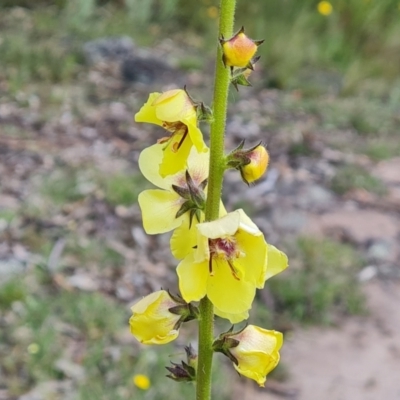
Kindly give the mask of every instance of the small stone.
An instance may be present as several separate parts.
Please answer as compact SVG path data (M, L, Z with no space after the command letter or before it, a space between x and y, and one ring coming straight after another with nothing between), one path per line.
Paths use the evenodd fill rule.
M69 284L73 287L84 291L95 291L99 289L99 285L91 276L83 274L76 274L66 279Z
M86 375L84 367L71 361L67 359L60 359L55 362L54 367L59 371L69 378L70 378L75 381L80 381L84 380Z
M378 240L373 242L371 246L368 248L367 253L368 258L375 261L386 261L390 260L395 261L396 257L395 245L393 241L385 240Z
M374 266L370 265L362 269L358 274L358 280L361 282L365 282L370 280L376 276L377 274L377 268Z
M296 211L292 209L275 209L273 216L273 222L275 226L285 231L297 232L303 229L307 224L308 219L305 213L300 211Z
M386 183L391 184L400 184L400 157L399 157L388 160L382 161L378 164L372 174Z
M48 381L39 383L38 385L28 392L18 398L18 400L34 400L57 399L61 398L64 400L69 400L76 399L77 394L73 388L72 380L64 380L62 381Z
M330 212L320 216L313 217L307 227L307 231L311 234L315 233L320 234L328 233L336 231L340 231L350 240L358 244L362 244L370 240L394 240L400 232L400 224L397 218L390 214L372 210L348 209Z
M3 282L9 278L24 272L25 268L24 263L23 263L18 260L14 258L4 260L0 260L0 282Z
M332 205L334 201L334 196L332 192L328 190L321 186L313 184L305 187L299 194L297 197L297 203L302 209L313 210L325 210L329 209Z
M131 38L127 36L115 37L101 38L85 43L83 50L87 63L90 65L96 64L100 62L108 61L123 60L134 54L135 46Z

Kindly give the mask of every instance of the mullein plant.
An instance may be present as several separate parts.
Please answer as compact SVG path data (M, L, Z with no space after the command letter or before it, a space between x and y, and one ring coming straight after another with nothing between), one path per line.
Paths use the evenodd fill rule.
M187 360L167 367L169 377L177 381L192 381L196 383L196 400L207 400L211 399L211 371L213 355L218 352L228 357L238 373L264 386L267 374L279 363L279 351L282 345L282 333L247 324L242 330L233 328L214 337L214 317L218 316L236 324L248 319L257 290L264 287L265 281L287 268L288 262L286 255L266 241L263 234L242 209L227 211L221 201L223 175L228 168L237 170L246 184L251 184L263 176L268 166L269 157L266 149L261 142L246 150L243 143L229 153L224 152L224 139L228 92L231 83L237 90L239 85L249 86L248 77L258 59L255 55L262 41L251 40L246 34L243 27L233 36L235 0L220 0L219 38L214 86L213 109L208 108L201 102L194 101L185 88L150 94L149 99L135 116L135 121L159 125L162 136L155 144L143 150L139 158L139 165L142 175L158 188L143 191L139 196L144 228L147 234L158 234L173 231L170 242L171 252L178 261L177 270L180 294L175 294L162 290L149 294L133 306L130 321L131 332L136 339L145 345L159 345L168 343L177 338L184 323L195 319L199 325L198 347L197 352L190 346L186 347ZM210 142L208 147L199 126L201 120L210 124Z

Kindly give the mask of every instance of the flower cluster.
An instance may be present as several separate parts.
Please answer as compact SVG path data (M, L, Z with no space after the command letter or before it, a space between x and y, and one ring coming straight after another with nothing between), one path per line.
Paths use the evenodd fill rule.
M209 108L193 100L185 89L175 89L162 93L152 93L145 104L135 116L135 121L154 124L163 128L164 135L156 143L142 151L139 158L139 167L145 178L157 188L142 191L138 199L142 214L144 230L149 234L159 234L172 231L170 245L172 254L177 260L177 273L180 295L175 295L163 290L149 294L133 306L130 321L131 332L142 344L165 344L177 338L182 324L198 318L199 311L195 303L207 297L214 307L214 314L235 324L247 319L255 297L256 290L264 287L266 280L284 270L288 264L286 255L267 242L262 232L241 208L227 212L221 201L219 208L219 219L206 220L210 152L205 142L198 123L212 120ZM240 374L256 381L259 385L263 385L267 375L278 363L282 337L281 333L250 325L235 334L231 331L222 334L214 341L213 350L224 354L232 360L235 368ZM247 72L253 69L257 47L263 42L248 39L243 28L230 39L220 38L224 65L231 70L232 84L244 84L243 77L247 80ZM250 184L260 178L267 169L269 158L266 148L260 143L246 150L243 143L222 158L223 171L231 168L239 171L244 182ZM170 378L180 381L196 380L197 357L191 347L187 347L187 361L167 367Z

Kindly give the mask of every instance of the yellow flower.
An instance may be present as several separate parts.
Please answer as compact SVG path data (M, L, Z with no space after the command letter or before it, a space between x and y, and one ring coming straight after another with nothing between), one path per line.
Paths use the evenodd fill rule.
M265 280L281 271L287 267L287 257L277 249L267 244L262 233L242 210L236 210L215 221L202 223L196 226L198 234L197 241L197 247L191 251L177 267L180 291L183 297L187 302L201 300L206 294L215 306L215 313L236 323L246 318L254 298L256 288L263 288Z
M320 1L317 6L318 12L322 15L327 16L331 14L333 10L333 8L330 2L326 1Z
M242 331L235 333L226 333L221 335L214 343L214 349L227 355L234 362L234 367L239 374L254 380L263 388L267 374L273 370L277 365L280 359L279 351L283 343L283 338L282 333L272 330L268 330L252 325L248 325Z
M145 390L149 389L150 385L150 381L148 377L146 375L140 374L138 374L133 377L133 381L134 385L138 387L140 389Z
M207 8L207 15L212 19L216 19L218 17L219 13L218 8L214 6L211 6Z
M155 234L164 233L174 229L181 225L184 219L190 221L189 212L179 213L183 205L187 204L190 188L194 191L198 190L198 196L201 196L208 178L208 172L209 152L198 153L193 147L187 159L187 168L181 170L173 175L169 175L163 178L157 171L157 166L163 155L162 145L157 144L143 150L139 158L139 167L144 176L152 183L161 189L156 189L146 190L139 194L138 200L142 211L144 228L147 234ZM198 208L202 206L201 204L188 204ZM187 172L189 174L191 186L189 188ZM201 202L200 198L197 202Z
M158 166L163 156L162 144L156 144L142 151L139 158L139 167L145 178L161 189L146 190L139 194L138 201L141 209L144 229L149 234L158 234L167 232L175 229L171 239L171 246L172 254L178 259L184 258L196 244L197 234L195 227L197 223L204 221L204 206L209 164L209 152L199 153L193 146L187 160L186 170L182 170L173 175L163 177L159 174ZM221 202L220 209L220 215L225 215L226 211Z
M223 53L223 61L225 66L231 67L248 68L253 69L252 63L252 59L256 52L259 45L263 43L263 41L255 41L246 36L244 32L243 26L233 37L227 40L221 37L220 42L222 47Z
M162 93L154 93L150 94L149 99L135 116L135 121L151 123L161 126L171 133L169 137L161 139L158 143L164 143L164 154L162 162L159 167L161 176L171 175L184 168L192 145L194 145L199 152L203 152L207 150L200 130L197 126L197 113L196 108L186 91L179 89L175 89Z
M129 321L131 334L140 342L144 344L166 344L177 338L179 331L180 322L182 322L182 316L169 311L182 304L173 299L167 291L162 290L150 294L142 299L131 308L133 314Z
M28 352L28 353L33 354L37 354L40 350L40 346L36 343L33 343L29 344L27 348Z

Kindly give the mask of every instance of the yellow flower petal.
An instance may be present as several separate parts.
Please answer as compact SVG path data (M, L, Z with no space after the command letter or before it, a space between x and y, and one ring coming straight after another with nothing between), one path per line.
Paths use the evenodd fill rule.
M240 322L249 318L249 312L247 311L240 313L231 314L229 313L225 313L218 309L219 308L214 307L214 314L222 318L227 319L233 324L239 323Z
M279 273L286 269L288 266L288 259L285 253L282 252L272 245L268 245L268 259L266 271L265 280L266 280Z
M217 220L209 222L205 222L197 227L200 234L205 237L209 239L215 239L220 238L226 236L233 236L239 228L241 214L240 216L239 210L232 212Z
M183 135L177 134L172 137L167 145L164 150L164 156L161 164L160 165L159 172L162 177L175 174L180 171L186 169L187 165L187 160L189 156L192 146L192 142L190 137L188 134L183 141L178 149L176 148L181 140Z
M157 98L162 94L158 93L151 93L147 101L135 116L135 121L138 122L152 123L157 125L162 126L162 120L157 117L155 107L152 105L156 98Z
M140 193L138 197L138 201L142 212L143 225L147 234L155 234L164 233L174 229L182 223L182 216L177 218L176 219L176 214L180 208L181 204L180 196L174 192L156 189L154 190L146 190Z
M170 312L169 309L177 305L172 299L166 291L161 290L150 294L131 307L133 313L129 321L132 335L143 344L165 344L175 339L179 333L174 327L181 317Z
M157 118L163 121L170 122L174 122L178 121L185 122L182 120L193 118L191 117L196 117L196 110L187 94L184 90L180 89L174 89L163 93L159 97L155 98L152 104L156 111Z
M239 280L235 279L227 262L218 260L213 260L212 267L214 276L208 276L207 285L207 294L210 300L221 312L231 314L238 314L243 313L250 309L254 298L256 289L254 285L243 280ZM206 262L202 265L206 265L207 272L208 274L208 265Z
M200 152L204 152L208 149L204 142L203 135L199 128L197 126L197 122L196 118L191 118L193 119L181 121L188 127L188 134L193 144L199 153Z
M173 256L179 260L185 258L188 254L192 252L194 248L198 245L197 240L197 231L196 226L199 222L198 222L196 217L193 218L192 223L191 229L189 229L189 217L190 216L186 215L183 220L182 224L177 228L175 229L173 234L171 238L170 245ZM196 169L190 169L192 178L199 182L203 181L203 177L201 169L196 172ZM221 200L219 213L221 217L226 215L226 210ZM208 251L208 246L206 251L205 249L205 256L203 256L199 262L203 261L207 259ZM202 217L200 222L204 221L204 214L200 213ZM208 163L207 168L208 170Z
M175 229L171 238L170 243L171 251L174 257L180 260L184 258L191 252L192 252L197 243L197 232L196 227L197 221L196 217L193 218L192 225L189 230L189 217L186 213L180 226Z
M267 267L267 245L263 236L253 236L242 230L239 230L236 234L237 245L245 252L245 255L234 262L235 267L240 265L242 270L245 271L243 279L250 283L254 284L258 288L260 289L264 287L265 279L265 275Z
M173 181L171 177L162 177L159 171L164 155L164 150L165 144L155 144L151 146L144 149L140 154L138 162L140 170L146 179L153 184L158 187L164 189L170 189Z
M209 272L208 271L208 262L200 263L195 263L194 261L193 254L189 254L184 260L180 262L177 268L177 272L179 279L179 286L182 297L186 302L197 301L201 300L206 294L207 281Z

